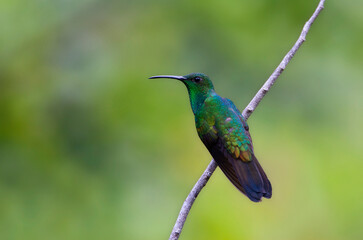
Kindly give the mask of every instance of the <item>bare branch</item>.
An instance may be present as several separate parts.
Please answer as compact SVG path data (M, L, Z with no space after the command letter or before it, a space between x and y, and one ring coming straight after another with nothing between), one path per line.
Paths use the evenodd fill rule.
M242 116L247 120L254 111L263 98L267 93L286 67L305 40L308 32L311 26L317 17L324 7L325 0L320 0L318 6L313 14L310 19L306 22L300 35L298 39L292 48L285 56L279 65L261 88L247 106L242 113ZM216 162L212 159L210 163L207 168L194 186L193 188L184 202L176 222L170 236L169 240L178 240L189 212L196 198L200 192L206 184L211 176L215 170L217 166Z
M305 40L308 32L311 26L317 17L324 7L325 0L321 0L317 8L311 18L306 22L300 35L298 39L292 48L285 56L282 61L272 74L250 102L244 110L242 114L246 121L256 108L266 94L270 89L277 79L281 74L293 57Z
M194 186L193 188L184 202L180 212L169 239L172 240L176 240L178 239L183 227L186 220L188 214L195 200L199 193L208 181L211 176L215 170L217 166L217 163L212 159L207 168Z

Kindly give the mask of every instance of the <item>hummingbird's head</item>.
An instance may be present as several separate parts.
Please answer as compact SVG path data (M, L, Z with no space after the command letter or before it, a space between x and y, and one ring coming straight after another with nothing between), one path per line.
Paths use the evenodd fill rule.
M200 93L207 93L211 90L215 90L212 83L208 76L202 73L192 73L184 76L164 75L153 76L148 79L165 78L174 79L182 81L186 86L190 94L191 92L195 93L199 92Z
M212 93L214 92L214 88L212 83L208 76L204 74L200 73L193 73L183 76L165 75L161 75L150 77L150 79L161 78L166 78L179 80L183 82L186 86L187 87L193 112L195 114L202 105L207 97Z

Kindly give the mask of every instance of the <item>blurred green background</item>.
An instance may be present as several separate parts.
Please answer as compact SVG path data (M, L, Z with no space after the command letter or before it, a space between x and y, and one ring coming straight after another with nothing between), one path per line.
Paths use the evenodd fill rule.
M173 80L148 80L149 75L164 74L183 75L192 72L204 72L212 78L218 93L232 99L242 111L296 40L305 22L316 8L318 1L261 0L155 1L138 0L132 1L67 0L59 1L31 0L1 0L0 8L0 239L33 239L76 240L109 239L142 240L167 239L184 199L209 162L211 157L198 138L185 87ZM327 0L325 9L314 23L305 43L249 120L256 154L273 184L273 198L257 204L252 203L235 189L218 169L198 198L187 220L181 239L330 239L363 239L363 177L363 135L363 61L362 0L347 1Z

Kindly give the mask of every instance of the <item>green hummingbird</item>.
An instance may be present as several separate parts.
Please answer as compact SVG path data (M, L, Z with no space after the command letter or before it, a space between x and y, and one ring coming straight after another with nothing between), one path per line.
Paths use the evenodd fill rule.
M187 88L189 95L192 110L194 114L196 127L199 137L209 151L212 156L228 179L233 183L235 187L248 197L251 200L255 202L261 201L261 197L271 198L272 194L272 187L265 173L254 154L249 128L246 121L238 109L230 99L220 97L215 91L212 82L209 77L201 73L193 73L183 76L163 75L153 76L149 79L164 78L180 80Z

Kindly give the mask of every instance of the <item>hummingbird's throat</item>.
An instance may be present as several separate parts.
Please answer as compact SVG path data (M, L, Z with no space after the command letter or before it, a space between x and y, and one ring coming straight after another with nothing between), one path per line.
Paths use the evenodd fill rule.
M198 89L192 88L188 88L188 90L190 101L191 107L194 114L196 114L205 101L211 93L212 90L205 92Z

